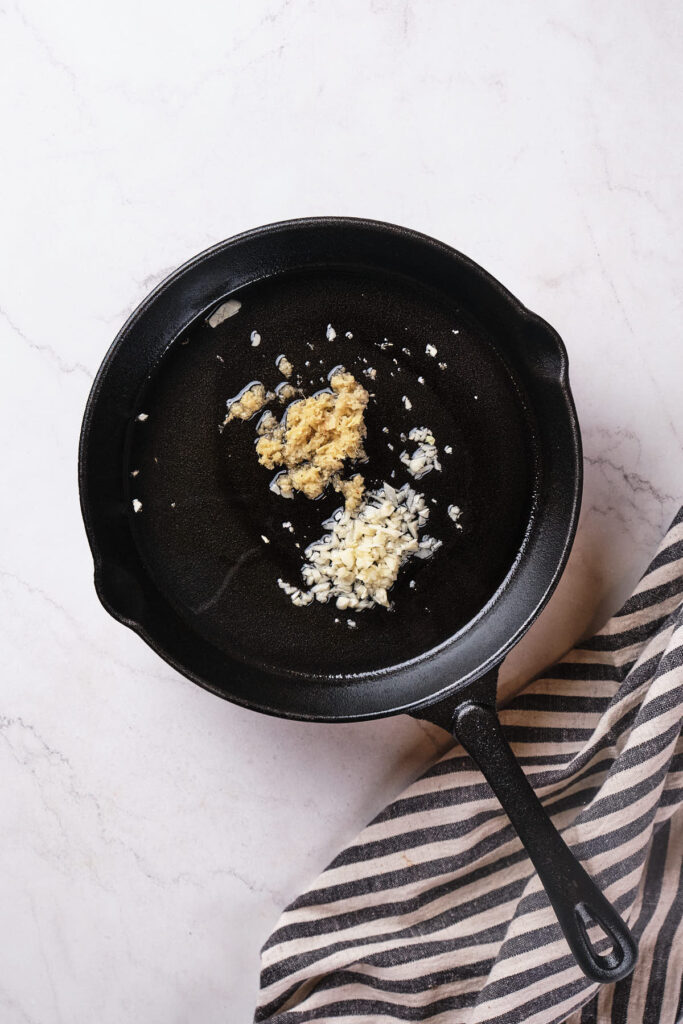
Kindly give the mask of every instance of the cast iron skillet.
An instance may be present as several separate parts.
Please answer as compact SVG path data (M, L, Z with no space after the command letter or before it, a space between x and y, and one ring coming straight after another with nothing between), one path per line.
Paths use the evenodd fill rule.
M623 922L561 840L512 755L495 715L496 667L537 617L560 577L575 533L581 494L581 440L568 382L566 352L558 335L470 259L431 238L389 224L345 218L316 218L269 225L225 241L194 258L169 277L130 315L101 366L88 401L81 435L79 476L82 511L93 555L97 595L111 615L134 630L174 668L221 697L263 713L314 721L349 721L407 712L450 728L480 767L529 852L577 961L591 979L610 983L632 972L637 947ZM303 548L321 534L321 523L339 503L338 497L285 500L268 490L269 476L253 457L254 423L235 422L219 433L227 399L256 378L272 386L280 378L274 360L285 352L307 393L325 386L327 372L342 362L376 393L368 411L368 477L413 485L425 494L432 511L428 531L445 541L437 555L405 571L393 589L394 608L342 614L331 604L296 609L276 584L278 576L298 583ZM414 483L399 462L400 436L416 425L429 425L441 446L443 470ZM240 310L214 329L206 320L229 297L238 298ZM596 921L607 936L594 945L587 930ZM448 503L461 507L460 530L446 513Z

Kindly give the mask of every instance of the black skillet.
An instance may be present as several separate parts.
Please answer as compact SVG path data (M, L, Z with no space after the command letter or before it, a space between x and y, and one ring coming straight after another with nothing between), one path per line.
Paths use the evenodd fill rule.
M542 611L566 563L578 520L581 489L581 445L563 345L556 332L468 258L431 238L388 224L345 218L315 218L266 226L225 241L191 260L162 283L127 320L102 364L89 397L81 435L79 476L82 511L95 563L95 586L105 609L135 631L175 669L225 699L261 712L310 721L351 721L407 712L450 728L478 765L503 805L539 873L576 960L590 979L613 983L633 971L638 951L628 929L556 832L505 741L495 714L496 667ZM369 480L413 483L425 495L432 511L428 531L445 542L433 559L410 563L392 590L394 608L342 614L332 604L295 608L276 583L278 576L298 583L301 554L340 499L286 501L268 490L270 476L253 457L254 423L238 422L219 432L227 400L251 380L279 381L274 360L283 352L293 363L307 394L325 386L327 372L342 362L375 392L367 413ZM414 483L400 463L401 436L417 425L429 425L441 448L443 469ZM242 303L238 312L213 328L207 318L230 296ZM606 935L594 945L587 929L597 921ZM450 502L461 507L460 530L446 512Z

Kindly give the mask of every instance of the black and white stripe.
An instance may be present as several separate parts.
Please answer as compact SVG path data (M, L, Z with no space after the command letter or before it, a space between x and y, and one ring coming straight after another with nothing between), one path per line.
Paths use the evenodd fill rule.
M630 600L595 637L573 650L500 713L507 737L557 827L640 940L641 958L632 977L602 989L587 980L575 964L530 861L489 788L462 749L456 746L384 811L332 863L313 885L287 908L262 952L261 996L254 1021L297 1024L307 1021L362 1024L379 1021L428 1021L432 1024L592 1024L678 1024L682 1005L683 947L683 745L680 734L683 711L683 509Z

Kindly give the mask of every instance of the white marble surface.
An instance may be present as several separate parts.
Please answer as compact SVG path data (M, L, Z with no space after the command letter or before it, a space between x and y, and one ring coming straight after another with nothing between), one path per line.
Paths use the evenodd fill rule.
M676 2L441 2L258 0L190 4L19 1L1 6L2 105L0 332L3 499L1 504L0 891L3 931L0 959L0 1020L5 1024L212 1024L250 1020L257 987L258 950L282 907L356 830L432 758L444 737L405 718L359 726L317 727L262 718L220 702L172 672L131 633L114 623L97 604L76 494L76 449L82 411L96 367L125 316L170 269L215 241L265 221L321 213L354 214L402 223L435 235L471 255L558 328L567 343L586 450L586 490L580 533L568 571L548 610L503 671L511 687L615 608L634 582L683 496L682 459L683 142L683 16Z

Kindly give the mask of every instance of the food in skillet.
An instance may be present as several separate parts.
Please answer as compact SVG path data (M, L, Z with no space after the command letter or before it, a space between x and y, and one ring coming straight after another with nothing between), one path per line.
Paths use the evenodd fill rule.
M371 396L352 374L339 365L329 375L329 388L308 397L299 396L291 384L285 384L288 397L295 396L280 420L269 407L258 420L255 450L259 463L275 473L269 489L287 500L297 492L309 499L318 499L330 486L344 497L344 504L323 525L326 533L307 547L301 572L303 586L278 578L278 585L297 607L334 601L338 609L360 611L379 606L390 608L389 592L402 568L411 557L429 558L443 542L422 533L430 514L425 497L406 483L398 488L384 480L370 490L361 472L349 473L349 466L367 459L363 444L367 434L365 414ZM412 450L404 449L398 457L405 470L416 479L441 468L435 439L428 427L415 427L400 440L412 443ZM277 397L257 380L229 401L224 427L234 419L252 419ZM278 369L289 377L294 369L285 355L278 358ZM373 382L377 375L363 371ZM282 385L275 391L282 396Z
M329 376L330 389L291 404L281 423L269 417L265 425L261 424L256 450L259 462L267 468L280 470L270 488L288 499L297 490L312 500L319 497L330 482L345 496L347 509L357 507L363 490L362 478L355 478L355 482L342 480L339 474L343 470L345 461L365 458L362 442L366 434L364 414L369 398L368 392L348 373L339 368Z
M248 420L262 409L275 397L274 393L266 390L265 386L257 380L240 392L233 400L228 403L228 412L224 421L223 427L235 419Z
M295 604L306 605L316 600L325 603L333 598L340 610L352 609L360 611L377 604L389 609L388 591L396 580L401 566L413 555L422 558L428 557L441 546L441 542L429 536L419 537L419 531L426 525L429 515L424 498L406 484L398 490L386 482L375 491L368 491L356 510L340 509L325 525L330 531L306 550L307 560L302 569L302 575L308 589L293 588L281 580L277 581Z

